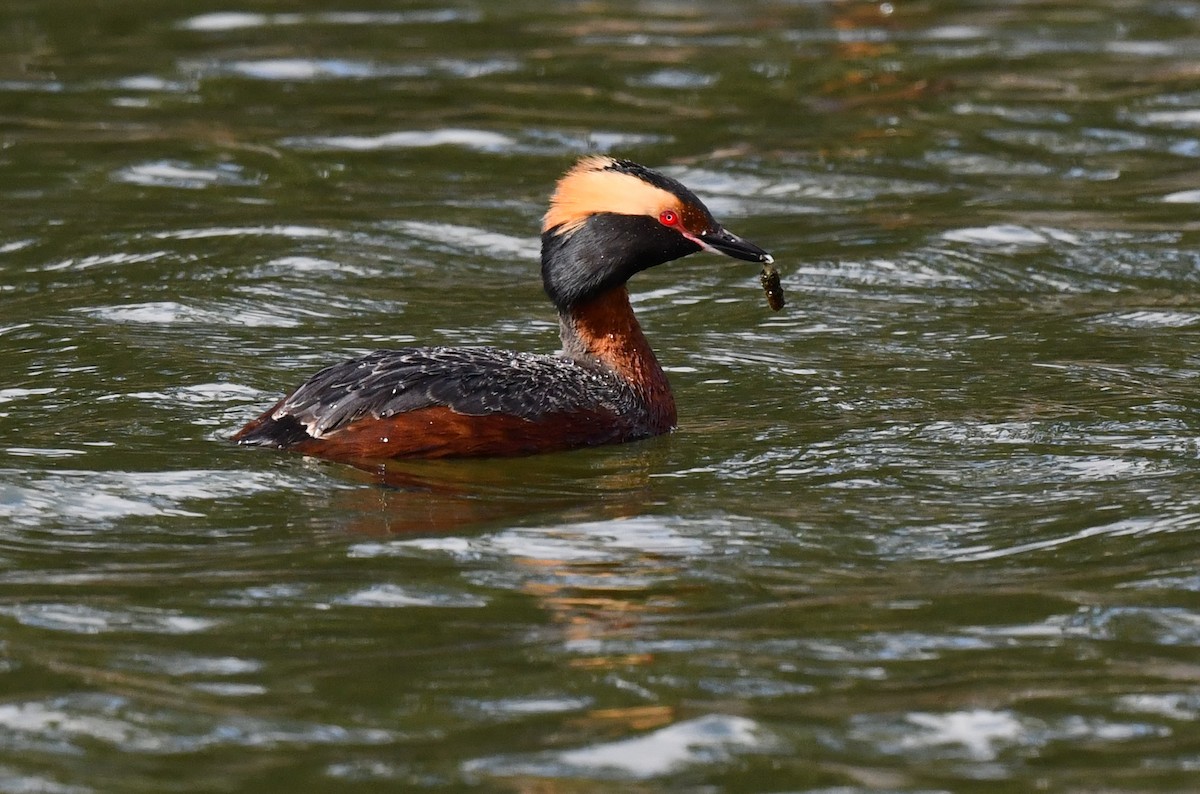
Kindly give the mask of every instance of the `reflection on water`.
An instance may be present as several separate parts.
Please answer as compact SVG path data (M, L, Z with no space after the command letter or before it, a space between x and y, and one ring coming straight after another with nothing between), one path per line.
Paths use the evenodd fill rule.
M0 790L49 792L393 789L533 791L676 791L1191 790L1197 765L1199 582L1195 569L1197 328L1200 4L1187 0L1149 4L649 3L317 7L248 1L224 10L114 1L84 16L59 1L0 9L0 372ZM472 343L549 352L558 328L537 281L538 225L552 182L577 155L599 150L657 165L696 189L719 217L775 252L790 303L777 315L764 307L756 269L698 256L636 277L633 301L678 393L680 430L646 443L514 461L412 462L361 470L229 446L228 434L321 365L383 346Z

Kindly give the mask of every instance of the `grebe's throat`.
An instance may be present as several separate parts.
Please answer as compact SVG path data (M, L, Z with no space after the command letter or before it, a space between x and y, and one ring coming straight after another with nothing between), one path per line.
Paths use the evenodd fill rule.
M675 427L676 409L669 383L633 312L626 287L618 286L560 313L560 328L564 355L582 363L607 369L624 381L645 401L652 422L659 433Z

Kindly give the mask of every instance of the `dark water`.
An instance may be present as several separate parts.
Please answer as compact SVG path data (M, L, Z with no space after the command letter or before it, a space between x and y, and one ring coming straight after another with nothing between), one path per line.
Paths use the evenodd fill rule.
M1200 2L878 3L339 3L25 2L0 9L0 792L398 791L997 792L1195 791L1200 777L1200 446L1196 434L1200 346ZM557 326L536 277L537 224L553 181L578 154L607 151L664 168L697 190L730 228L774 252L791 302L779 315L765 308L755 267L699 255L636 278L636 306L677 390L680 431L652 442L521 460L398 465L394 489L350 468L230 446L227 435L320 365L375 348L422 342L554 350Z

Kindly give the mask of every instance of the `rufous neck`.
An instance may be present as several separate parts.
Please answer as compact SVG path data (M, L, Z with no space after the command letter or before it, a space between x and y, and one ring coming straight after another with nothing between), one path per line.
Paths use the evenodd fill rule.
M644 399L656 425L660 431L674 427L676 418L675 404L668 381L633 312L626 287L620 286L607 291L560 314L560 330L565 354L577 360L599 364L612 371L629 384Z

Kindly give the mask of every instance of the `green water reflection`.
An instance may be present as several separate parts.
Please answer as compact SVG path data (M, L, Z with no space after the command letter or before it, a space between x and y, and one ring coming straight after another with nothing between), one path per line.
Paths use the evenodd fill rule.
M50 3L8 2L0 11L0 738L0 790L53 792L374 790L591 791L1191 791L1199 761L1196 390L1199 342L1200 3L460 3L243 3L232 9L173 2ZM395 464L386 476L230 446L227 435L320 365L383 346L472 343L550 352L557 325L538 283L536 230L553 180L581 153L610 152L663 168L695 189L720 218L776 254L790 303L779 315L764 307L756 268L699 255L636 277L635 306L674 384L681 428L647 443L520 460Z

